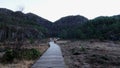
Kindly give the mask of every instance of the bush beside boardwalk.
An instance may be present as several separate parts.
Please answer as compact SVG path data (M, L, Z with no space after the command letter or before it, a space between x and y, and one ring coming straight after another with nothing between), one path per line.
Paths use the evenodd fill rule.
M4 52L4 53L0 59L0 67L3 68L13 68L11 67L20 68L27 68L31 67L32 64L46 51L49 46L48 45L48 39L44 40L46 39L39 41L34 41L34 43L30 44L32 43L28 43L25 45L21 45L21 48L15 49L17 48L10 48L10 47L6 49L6 46L5 49L2 45L1 47L2 47L6 50L4 50L1 52L0 53Z

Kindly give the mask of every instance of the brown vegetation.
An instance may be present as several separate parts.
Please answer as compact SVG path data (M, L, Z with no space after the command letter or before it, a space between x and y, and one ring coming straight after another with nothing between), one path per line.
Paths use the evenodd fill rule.
M37 50L41 53L41 55L46 51L49 46L48 45L48 39L43 39L45 40L38 41L34 41L34 43L30 43L29 41L22 42L24 43L21 45L20 44L20 49L33 49L33 48ZM33 63L38 59L36 57L36 60L27 60L21 59L23 60L13 59L15 60L11 63L6 63L0 62L0 68L30 68ZM0 48L1 49L2 49L0 52L0 57L1 59L4 54L6 52L4 50L7 48L12 48L13 49L19 46L16 46L15 42L12 43L10 41L8 45L8 43L1 43ZM11 45L9 44L11 43Z
M63 53L63 54L66 64L68 67L69 68L120 68L120 42L106 41L103 42L99 41L91 40L89 41L75 41L63 42L63 43L60 41L58 41L58 45L59 43L62 49Z

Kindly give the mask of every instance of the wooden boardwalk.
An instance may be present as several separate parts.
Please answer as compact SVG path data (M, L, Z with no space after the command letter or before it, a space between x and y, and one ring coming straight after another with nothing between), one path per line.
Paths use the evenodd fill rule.
M31 67L33 68L65 68L65 64L64 61L61 50L59 46L53 42L48 43L50 44L50 48L42 55L44 56L41 56L39 60Z

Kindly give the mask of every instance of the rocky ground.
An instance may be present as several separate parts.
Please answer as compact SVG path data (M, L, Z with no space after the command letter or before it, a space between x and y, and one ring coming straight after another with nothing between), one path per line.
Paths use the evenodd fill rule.
M20 48L23 49L21 48L25 49L24 48L30 49L33 48L39 50L41 54L45 52L48 48L49 46L48 45L48 41L50 40L47 39L46 39L39 41L35 41L34 43L30 43L27 41L26 41L22 44ZM5 64L1 62L0 63L0 68L31 68L32 64L37 60L16 60L12 63L9 63ZM3 51L1 51L0 50L0 57L2 57L4 55L4 48L9 47L13 47L12 48L16 47L15 44L11 43L13 44L10 46L10 42L8 46L8 43L7 45L3 45L1 42L0 49L1 50L3 49Z
M57 41L57 42L60 46L62 49L63 54L65 61L65 62L68 67L69 68L120 68L120 42L118 41L115 42L111 41L102 41L102 42L98 40L81 41L68 41L62 40L64 41Z

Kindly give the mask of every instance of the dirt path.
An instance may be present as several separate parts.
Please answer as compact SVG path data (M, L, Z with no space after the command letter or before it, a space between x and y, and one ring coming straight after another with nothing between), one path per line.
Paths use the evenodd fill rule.
M61 50L59 46L53 42L48 43L50 44L50 48L44 53L42 57L40 57L40 59L31 67L34 68L65 68L65 64L64 61Z

